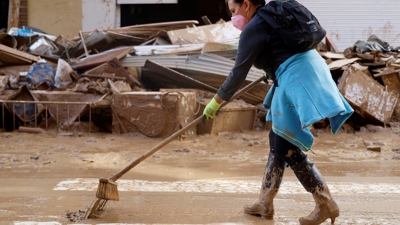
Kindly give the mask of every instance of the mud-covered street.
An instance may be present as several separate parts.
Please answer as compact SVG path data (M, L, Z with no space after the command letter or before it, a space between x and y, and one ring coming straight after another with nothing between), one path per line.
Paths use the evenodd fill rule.
M100 133L85 133L81 136L66 137L57 135L53 130L42 134L1 133L0 177L0 224L183 224L298 224L298 218L312 211L314 204L311 194L306 192L297 180L290 168L286 169L284 179L275 201L275 220L266 220L244 214L243 206L252 202L257 198L269 148L268 131L227 132L216 135L200 135L190 139L173 141L123 176L118 182L120 201L108 203L106 210L97 219L81 220L83 211L96 199L95 194L99 178L107 177L123 168L163 140L134 135L116 135ZM343 131L336 135L319 130L313 149L316 154L308 153L323 175L340 207L341 214L334 224L397 224L400 217L400 137L394 130L387 128L377 132L365 132L347 133ZM380 143L381 152L367 150L365 141ZM328 220L324 224L331 224Z

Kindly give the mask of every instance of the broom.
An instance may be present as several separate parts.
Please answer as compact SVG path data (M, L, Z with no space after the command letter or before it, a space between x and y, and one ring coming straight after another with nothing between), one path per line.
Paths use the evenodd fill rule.
M169 143L175 139L180 135L185 132L192 127L200 123L204 118L201 116L191 122L154 147L143 155L115 174L107 178L100 178L96 194L97 200L92 205L87 212L85 218L93 218L95 213L95 212L104 210L108 200L119 201L119 197L117 185L116 180L123 176L127 172L144 160ZM265 79L265 77L263 76L258 79L252 82L243 88L234 95L231 99L237 98L246 92ZM225 101L221 104L220 108L224 106L229 103Z

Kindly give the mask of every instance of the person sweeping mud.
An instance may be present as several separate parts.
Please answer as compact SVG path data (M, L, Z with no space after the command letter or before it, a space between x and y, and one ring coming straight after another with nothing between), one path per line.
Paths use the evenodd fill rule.
M305 153L310 150L314 140L309 128L313 123L329 117L332 134L335 134L354 111L340 93L331 76L329 68L315 49L308 50L300 53L292 50L282 38L281 34L271 27L271 23L264 18L270 17L268 9L269 4L282 4L282 1L272 1L267 4L264 0L226 0L227 7L232 16L232 25L242 31L240 38L234 67L214 97L207 105L202 115L208 120L214 119L222 101L228 101L243 83L252 65L265 71L268 78L275 80L264 101L264 105L268 110L266 121L272 121L272 129L269 134L270 151L258 199L253 204L244 206L244 212L253 215L258 215L271 220L274 214L273 200L278 192L286 166L291 168L306 191L311 193L315 201L315 209L308 215L299 219L300 224L305 225L321 224L330 217L332 224L339 215L339 207L332 197L328 187L321 174ZM294 1L290 0L286 2L301 5ZM301 7L293 7L294 11ZM312 24L313 20L306 24Z

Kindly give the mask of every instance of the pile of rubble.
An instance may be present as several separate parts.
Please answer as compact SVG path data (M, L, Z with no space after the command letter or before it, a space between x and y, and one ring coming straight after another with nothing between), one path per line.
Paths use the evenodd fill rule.
M240 32L229 22L221 22L197 27L198 21L177 21L172 22L140 25L88 32L80 32L76 38L69 39L61 35L57 37L46 33L38 29L25 29L13 28L7 33L0 33L0 102L2 103L0 125L3 130L9 131L17 129L34 130L25 128L46 129L56 127L60 133L70 135L87 130L92 131L101 130L117 133L140 133L150 137L167 137L200 116L205 105L225 80L234 64ZM399 80L400 62L398 49L392 47L377 38L357 43L342 53L337 51L327 35L326 42L319 45L318 50L329 66L339 89L356 110L355 116L349 120L351 127L358 129L366 124L386 125L400 120L400 104L397 104L400 93L400 84ZM200 124L195 128L189 129L182 137L206 133L215 133L223 131L262 129L269 128L264 119L267 111L262 107L262 102L271 84L261 83L259 85L221 110L220 115L212 123ZM264 72L255 68L251 68L244 85L258 79ZM316 127L328 126L325 121L321 121Z
M400 122L400 104L399 100L400 92L400 56L399 47L391 47L388 43L381 40L376 35L371 35L367 41L358 40L353 46L348 48L342 53L321 52L321 55L326 58L332 73L332 77L337 81L338 87L343 96L349 101L356 112L349 122L357 129L359 129L367 124L372 124L384 126Z

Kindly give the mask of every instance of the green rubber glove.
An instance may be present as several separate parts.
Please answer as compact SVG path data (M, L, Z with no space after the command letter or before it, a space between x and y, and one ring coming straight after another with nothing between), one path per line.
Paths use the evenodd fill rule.
M203 112L203 118L207 119L205 120L214 119L221 104L218 103L215 99L216 98L212 98L212 100L208 103Z

